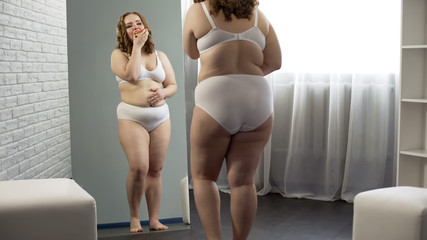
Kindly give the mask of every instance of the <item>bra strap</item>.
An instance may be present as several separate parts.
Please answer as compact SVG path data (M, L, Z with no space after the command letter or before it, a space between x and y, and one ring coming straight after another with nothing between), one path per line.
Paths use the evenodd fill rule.
M124 53L126 52L122 52L129 60L131 56L129 55L131 54Z
M258 20L258 8L256 8L255 11L255 21L254 26L257 26Z
M206 2L201 2L201 4L206 15L210 23L213 28L216 28L216 26L213 21L213 20L210 15L205 3Z

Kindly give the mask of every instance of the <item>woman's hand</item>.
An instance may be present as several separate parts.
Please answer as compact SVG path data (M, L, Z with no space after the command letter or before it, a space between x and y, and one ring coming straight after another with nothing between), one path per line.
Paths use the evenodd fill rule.
M141 30L142 31L136 30L134 33L134 40L133 42L135 47L140 47L144 46L145 42L147 41L149 34L149 32L147 28L145 28Z
M160 102L160 101L164 100L166 96L165 95L165 90L160 88L152 88L149 90L153 92L153 94L147 98L148 102L151 105L149 106L154 106Z

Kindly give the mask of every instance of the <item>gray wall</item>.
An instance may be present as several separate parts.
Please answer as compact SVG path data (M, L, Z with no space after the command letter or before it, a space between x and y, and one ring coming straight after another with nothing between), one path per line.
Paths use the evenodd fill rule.
M106 223L129 222L129 213L125 188L125 179L128 169L128 164L118 138L116 107L120 101L120 97L115 77L110 68L110 55L115 46L115 28L120 15L128 11L138 11L146 18L151 29L156 49L164 51L174 67L178 88L176 95L168 101L171 116L172 130L171 140L163 172L163 191L160 214L160 219L177 218L181 217L180 193L179 182L187 173L186 134L182 44L180 1L174 0L126 0L122 1L112 0L69 0L67 4L69 79L71 127L71 153L73 178L97 200L98 224ZM145 198L141 205L141 219L148 219L145 202Z
M69 119L67 56L66 0L29 1L0 1L0 181L7 180L42 178L71 178L70 124Z

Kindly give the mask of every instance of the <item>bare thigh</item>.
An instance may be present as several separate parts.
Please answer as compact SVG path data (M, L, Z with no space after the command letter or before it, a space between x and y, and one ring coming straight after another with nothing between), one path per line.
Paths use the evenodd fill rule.
M163 168L167 150L169 145L171 133L171 126L170 119L168 119L159 125L159 126L149 133L150 137L149 152L149 170L154 172L159 171Z
M248 132L240 132L232 136L226 158L228 181L230 187L252 184L256 169L262 152L271 134L273 123L273 114L266 121L257 128Z
M120 142L125 153L128 161L130 170L135 169L143 169L148 172L148 166L149 150L148 148L150 140L148 132L140 124L130 120L122 119L118 119L118 125Z
M230 134L208 114L198 107L196 106L194 109L190 135L191 153L191 174L194 179L203 179L216 181L218 177L224 158L227 152L230 141Z

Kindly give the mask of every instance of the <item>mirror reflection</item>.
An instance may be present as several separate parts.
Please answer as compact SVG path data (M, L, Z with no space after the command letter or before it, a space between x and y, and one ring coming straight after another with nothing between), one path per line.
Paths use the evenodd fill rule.
M187 165L184 90L183 76L181 24L180 3L172 0L162 1L109 1L101 0L89 1L67 1L67 24L69 61L72 161L74 179L79 183L95 198L97 205L98 228L108 230L121 228L120 234L143 231L180 229L189 227L184 221L189 222L188 216L184 216L186 201L181 189L188 189L180 183L187 175Z
M147 203L150 230L165 230L169 228L159 221L159 216L162 184L161 175L170 138L170 127L169 109L165 98L171 98L177 91L174 71L166 54L155 49L151 31L145 18L137 12L128 12L120 16L117 26L117 45L111 56L111 68L117 79L122 100L117 107L118 125L120 142L128 160L129 170L126 180L126 189L130 212L130 232L144 232L140 222L140 206L143 194Z

